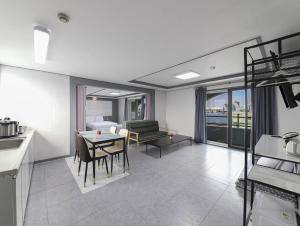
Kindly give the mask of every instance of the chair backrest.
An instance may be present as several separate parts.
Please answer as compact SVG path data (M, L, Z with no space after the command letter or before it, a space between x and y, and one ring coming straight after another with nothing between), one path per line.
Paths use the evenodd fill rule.
M119 134L121 136L125 137L126 138L125 141L127 145L128 137L128 133L129 135L128 129L120 129Z
M80 159L85 162L89 162L93 160L92 159L90 155L88 147L84 138L78 134L77 136L78 144L78 148L80 155Z
M110 133L115 134L116 134L117 127L113 126L111 127L110 128Z

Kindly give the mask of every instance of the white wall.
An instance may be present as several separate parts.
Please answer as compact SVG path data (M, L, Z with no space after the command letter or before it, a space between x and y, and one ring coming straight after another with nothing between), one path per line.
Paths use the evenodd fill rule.
M1 70L0 85L0 118L7 116L20 122L20 124L29 126L37 130L35 160L40 160L67 155L70 153L70 86L69 77L55 74L6 66L2 66Z
M159 123L159 125L161 128L165 128L167 127L166 122L167 124L166 117L166 92L164 91L160 91L156 90L155 93L155 121L156 119Z
M175 130L182 135L186 135L194 137L194 131L195 109L195 88L189 88L187 89L178 90L167 92L166 97L166 119L169 130Z
M292 109L288 109L286 108L280 92L278 88L277 87L276 94L277 101L278 117L278 133L281 134L288 132L294 131L300 133L300 102L298 102L298 107ZM297 85L293 85L293 90L295 95L300 92L300 86L299 84Z
M96 115L108 116L112 116L112 101L106 100L108 101L102 100L87 100L86 103L86 115L88 116L93 115L98 116Z

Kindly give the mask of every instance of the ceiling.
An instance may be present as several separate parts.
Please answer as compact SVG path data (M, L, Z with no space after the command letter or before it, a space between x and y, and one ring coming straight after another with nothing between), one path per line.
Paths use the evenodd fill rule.
M132 81L133 82L139 84L148 84L156 87L168 89L178 87L182 87L183 85L195 83L202 82L214 81L215 79L226 78L226 79L237 76L241 77L244 70L244 63L243 52L245 47L258 44L259 39L253 39L215 52L181 64L149 75L143 76ZM195 72L201 76L195 78L189 79L182 81L181 79L175 78L176 75L185 73L190 71ZM258 59L262 58L263 56L259 48L255 48L252 53L252 56Z
M87 86L86 89L86 95L89 96L96 96L107 97L116 98L131 95L138 94L138 93L130 91L121 90L111 89L103 88L99 87ZM120 93L117 95L113 95L110 93Z
M142 0L130 0L114 1L92 0L87 1L73 0L32 0L22 1L2 0L0 11L0 64L10 65L99 80L134 85L128 81L134 80L167 67L177 64L256 37L261 37L263 41L300 31L300 0L254 0L250 1L230 0L197 0L174 1L170 0L154 0L150 1ZM33 25L41 25L50 29L51 33L48 56L46 64L42 65L34 63L33 38ZM72 18L68 24L60 23L56 16L58 12L65 12ZM173 72L177 74L182 72L180 67ZM234 72L235 68L228 68L228 72ZM204 69L210 66L204 65Z

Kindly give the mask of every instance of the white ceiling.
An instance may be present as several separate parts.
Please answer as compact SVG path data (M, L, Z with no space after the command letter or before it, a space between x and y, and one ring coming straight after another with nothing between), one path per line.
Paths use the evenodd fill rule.
M85 1L75 0L30 0L22 1L2 0L0 10L0 63L88 78L125 84L129 81L172 65L206 54L233 44L259 36L265 41L284 35L300 31L300 0L254 0L250 1L232 0L200 0L196 1L188 0L181 1L165 0L151 0L112 1L94 0ZM38 24L51 29L51 34L48 59L45 65L34 64L33 47L33 26ZM70 23L66 24L60 23L56 17L58 12L66 12L71 18Z
M210 79L223 76L227 76L235 74L241 74L244 70L244 63L243 52L245 47L257 44L259 42L255 39L218 51L213 53L175 67L168 69L146 76L136 79L137 81L149 83L161 86L170 87L180 85L183 83L196 82ZM181 79L175 78L176 75L185 73L189 71L197 72L201 76L192 79L188 79L183 81ZM263 56L259 48L255 48L252 53L252 55L255 59L259 59L263 57ZM213 65L214 69L210 69Z
M98 87L88 86L86 88L86 95L103 96L115 98L128 95L136 94L136 92L122 90L110 89ZM118 95L111 95L111 93L121 93Z

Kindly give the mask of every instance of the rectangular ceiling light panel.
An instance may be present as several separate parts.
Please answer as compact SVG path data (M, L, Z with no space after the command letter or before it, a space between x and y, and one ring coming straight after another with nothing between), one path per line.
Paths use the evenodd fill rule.
M34 46L35 62L40 64L44 64L46 60L48 48L49 40L50 36L50 32L46 29L36 26L38 27L34 27Z
M190 79L198 77L199 77L201 76L197 73L193 72L185 72L187 73L180 74L176 76L175 77L179 79L186 80L186 79Z

